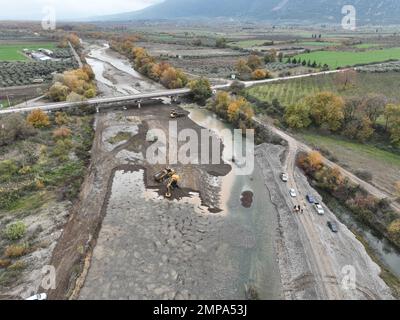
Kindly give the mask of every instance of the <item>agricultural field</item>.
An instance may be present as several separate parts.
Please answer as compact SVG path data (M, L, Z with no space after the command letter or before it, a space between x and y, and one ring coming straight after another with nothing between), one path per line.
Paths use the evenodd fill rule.
M395 183L400 180L400 155L380 149L372 145L359 143L346 140L340 137L331 136L327 136L315 133L308 132L306 133L298 134L298 137L309 145L321 150L321 151L329 156L334 156L337 163L347 168L357 175L357 171L370 171L372 174L372 183L378 187L394 195L395 195Z
M56 43L46 42L48 43L32 43L10 44L0 44L0 61L24 61L29 59L25 56L22 51L23 49L36 50L41 48L46 49L53 49L56 47Z
M388 48L390 49L374 50L362 51L358 52L346 51L319 51L297 55L295 58L308 61L309 59L312 63L314 60L318 64L327 64L331 69L335 69L339 67L343 67L382 62L392 60L400 60L400 48Z
M297 102L301 99L309 95L324 91L331 91L339 94L343 96L362 96L368 94L383 94L393 101L400 101L399 78L400 74L396 72L378 73L363 73L358 73L357 82L355 86L344 91L335 84L335 75L328 75L306 78L296 79L288 81L252 87L246 91L249 96L263 102L272 102L273 99L278 99L282 105L286 106Z
M319 47L336 46L341 44L339 43L333 42L321 41L305 41L297 43L302 46L312 46Z
M241 41L231 42L227 44L231 47L247 48L257 47L258 46L262 46L266 44L272 42L268 40L243 40Z
M51 81L53 77L52 73L54 72L61 73L67 70L78 68L78 63L70 60L63 60L63 61L27 62L0 62L0 87L7 87L33 84L33 80L39 78L45 81Z

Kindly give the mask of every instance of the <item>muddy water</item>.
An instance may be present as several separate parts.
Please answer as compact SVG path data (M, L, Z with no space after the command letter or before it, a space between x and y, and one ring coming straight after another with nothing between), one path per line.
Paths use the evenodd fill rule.
M349 229L354 231L362 237L373 251L382 264L386 266L393 274L400 278L400 251L387 240L373 232L372 230L356 220L346 208L340 205L337 201L327 194L321 192L324 197L324 201L333 208L336 215Z
M117 57L115 53L111 51L108 44L104 44L103 46L93 45L89 47L90 51L87 58L87 62L92 68L95 74L97 82L100 84L100 87L106 87L102 90L107 95L128 95L163 89L160 85L144 77L132 67L130 62L126 59L122 59L121 57Z
M236 171L232 170L230 174L222 179L222 201L221 205L224 212L229 223L240 225L247 229L254 236L250 241L254 241L252 250L237 250L231 247L232 255L240 262L241 268L241 275L243 283L254 286L257 290L261 299L275 299L280 297L280 279L274 247L274 237L277 223L276 218L277 217L275 209L269 200L270 196L263 180L258 173L259 168L256 166L250 175L237 175ZM226 129L232 130L232 127L217 118L215 114L203 109L188 107L187 110L190 111L190 118L199 125L213 131L224 141L231 137L226 134ZM242 203L242 196L244 192L251 192L253 195L252 203L250 208L245 208ZM223 154L224 161L229 163L233 166L237 165L232 162L232 155L236 152L226 147ZM242 141L242 145L236 143L235 145L238 151L240 146L244 146L245 142L252 143L248 141Z

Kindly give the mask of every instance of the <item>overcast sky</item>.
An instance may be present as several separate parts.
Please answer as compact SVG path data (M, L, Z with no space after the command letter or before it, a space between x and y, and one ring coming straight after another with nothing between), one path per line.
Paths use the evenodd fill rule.
M162 2L162 0L0 0L0 20L11 19L13 20L18 19L40 19L45 15L43 12L47 6L55 8L57 17L61 19L90 17L138 10L155 3Z

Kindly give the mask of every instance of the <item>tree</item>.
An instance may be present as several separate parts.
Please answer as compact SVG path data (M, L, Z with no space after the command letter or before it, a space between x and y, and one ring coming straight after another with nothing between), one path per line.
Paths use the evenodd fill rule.
M211 85L208 79L204 78L200 78L199 80L195 80L191 82L190 82L189 86L191 90L191 94L194 100L201 104L205 104L205 101L212 96L212 92Z
M70 92L70 89L66 86L59 82L56 82L55 84L51 86L47 95L51 101L59 102L62 101L66 101L67 97Z
M244 115L246 119L251 119L254 115L253 109L251 105L247 100L242 97L232 101L229 105L227 113L229 121L234 123L238 121L241 113Z
M271 49L269 52L264 58L265 63L271 63L276 62L277 58L277 53L276 49Z
M269 75L267 71L262 69L256 69L252 74L252 78L255 80L259 80L266 79L267 77L267 75Z
M235 82L234 80L230 86L230 90L235 94L238 94L243 90L245 89L245 84L240 81L235 80Z
M311 117L316 125L321 126L326 124L331 131L337 131L341 127L344 116L344 100L340 97L330 92L321 92L317 94L306 98L305 103L309 104Z
M293 104L287 107L285 113L285 118L284 116L285 121L290 128L298 129L307 128L311 123L312 122L310 118L310 109L308 105L303 101L297 104Z
M398 219L394 221L389 225L388 230L389 235L398 243L400 242L400 219Z
M261 67L262 66L262 62L259 56L255 55L250 55L248 58L247 62L247 66L253 71Z
M323 158L321 154L317 151L312 151L308 154L307 159L308 166L314 171L317 171L321 169L323 165Z
M35 109L29 114L27 118L27 122L36 128L44 128L50 126L50 121L48 115L41 110L39 109Z
M388 104L385 109L384 116L385 114L386 122L386 129L389 130L391 137L391 142L396 145L400 145L400 105L392 104Z
M239 75L239 76L243 78L243 77L248 76L252 73L252 69L248 66L246 60L242 59L239 59L235 66L236 70Z
M214 111L219 115L223 117L226 117L229 106L231 102L231 99L228 93L224 91L218 91L215 98L214 103Z
M387 104L387 98L383 95L376 94L372 95L368 95L364 100L362 105L363 111L368 118L369 118L374 125L377 121L380 116L384 113L385 107Z
M227 46L227 42L225 38L218 38L216 41L216 47L219 48L226 48Z
M345 70L347 71L342 71L336 74L334 80L337 86L341 88L342 90L346 90L348 87L355 86L357 82L357 72L354 70Z

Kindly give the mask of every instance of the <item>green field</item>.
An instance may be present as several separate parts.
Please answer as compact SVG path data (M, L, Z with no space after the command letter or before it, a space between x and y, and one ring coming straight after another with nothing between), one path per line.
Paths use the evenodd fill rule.
M366 49L379 47L379 44L367 43L362 43L364 44L359 44L354 46L355 48L362 49Z
M304 133L300 136L309 144L327 150L331 150L340 151L340 153L346 152L352 154L353 156L356 154L365 157L370 158L383 163L396 166L400 169L400 155L399 155L383 150L371 145L354 142L347 141L340 138L310 133ZM339 153L335 152L335 155L338 155Z
M344 96L362 96L375 93L387 95L385 96L396 101L400 101L400 92L399 88L400 80L400 74L395 72L388 73L358 73L357 85L353 88L343 91L338 88L334 81L335 75L328 75L297 79L252 87L246 90L247 94L256 99L263 102L272 102L273 99L278 99L282 104L286 106L297 102L301 99L309 95L324 91L332 91Z
M381 62L391 60L400 60L400 48L392 48L388 49L376 50L371 50L363 52L341 51L319 51L297 55L296 59L300 58L300 59L313 62L316 61L317 63L326 64L332 69L340 67L352 66L362 64L368 64L377 62Z
M320 41L322 42L314 41L306 41L304 42L300 42L299 45L306 46L315 46L319 47L334 46L340 45L340 43L330 42Z
M266 43L271 42L268 40L242 40L244 41L231 42L230 41L229 46L233 47L248 48L252 47L261 46Z
M28 59L22 52L23 49L28 49L33 50L41 48L46 49L51 49L55 48L56 44L54 43L28 43L24 44L1 44L0 47L0 61L23 61Z

